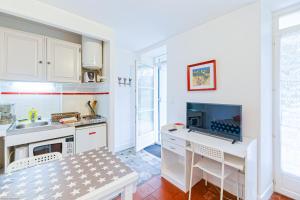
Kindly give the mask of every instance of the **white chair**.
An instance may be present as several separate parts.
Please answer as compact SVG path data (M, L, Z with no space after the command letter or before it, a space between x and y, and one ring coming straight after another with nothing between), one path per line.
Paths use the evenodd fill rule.
M202 170L204 174L205 173L210 174L220 179L221 181L221 185L220 198L221 200L223 199L223 195L224 181L227 177L234 173L234 170L230 167L225 166L224 161L224 152L218 149L213 148L198 144L193 143L191 144L192 154L191 173L190 177L189 196L189 200L191 200L191 196L192 190L191 191L193 180L192 182L194 168L198 168ZM202 156L202 160L201 158L196 164L194 164L194 160L195 154ZM239 199L239 185L237 180L237 199ZM207 177L205 180L205 184L207 187Z
M52 152L54 153L49 153L31 157L26 158L15 161L8 165L7 169L7 173L15 172L16 171L27 168L42 164L46 163L51 161L58 160L62 159L62 154L58 152Z

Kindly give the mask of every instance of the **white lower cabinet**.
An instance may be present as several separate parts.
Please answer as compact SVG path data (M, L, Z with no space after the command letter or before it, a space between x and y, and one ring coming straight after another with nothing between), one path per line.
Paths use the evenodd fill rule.
M95 149L100 147L107 146L107 137L106 124L100 124L98 125L90 126L78 128L76 130L76 153L79 153Z

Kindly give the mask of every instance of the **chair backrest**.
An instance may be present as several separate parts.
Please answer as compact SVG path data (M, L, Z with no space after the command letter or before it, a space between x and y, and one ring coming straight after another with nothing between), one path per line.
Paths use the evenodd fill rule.
M191 143L192 151L195 152L195 153L203 156L216 161L224 163L224 152L220 150L215 148L209 147L205 145L193 143Z
M49 153L31 157L26 158L15 161L8 165L7 169L7 173L9 173L23 169L30 167L31 167L45 163L56 160L58 160L62 159L62 154L58 152L52 152L54 153Z

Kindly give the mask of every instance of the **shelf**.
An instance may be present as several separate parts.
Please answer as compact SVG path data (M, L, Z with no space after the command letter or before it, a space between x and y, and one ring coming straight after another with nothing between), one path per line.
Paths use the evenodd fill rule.
M229 166L233 167L234 169L238 169L239 171L244 172L244 167L245 163L244 159L228 154L225 153L224 158L224 163Z
M180 166L182 167L180 169L177 165L176 167L174 166L173 165L172 169L165 169L164 173L176 180L177 182L182 183L184 182L185 178L184 170L184 166Z
M164 149L162 153L163 153L163 159L162 172L168 179L172 179L174 183L175 182L180 185L185 185L185 158L173 152L166 149Z

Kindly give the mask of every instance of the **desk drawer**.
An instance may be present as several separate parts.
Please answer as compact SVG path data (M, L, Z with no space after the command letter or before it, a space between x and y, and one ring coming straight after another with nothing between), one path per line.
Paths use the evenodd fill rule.
M170 135L168 134L163 134L162 140L173 143L174 144L179 145L183 147L186 147L186 141Z
M167 141L166 140L162 142L162 144L163 148L167 149L173 152L182 156L185 156L185 152L186 152L185 148L181 146L175 144Z

